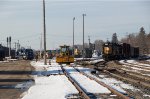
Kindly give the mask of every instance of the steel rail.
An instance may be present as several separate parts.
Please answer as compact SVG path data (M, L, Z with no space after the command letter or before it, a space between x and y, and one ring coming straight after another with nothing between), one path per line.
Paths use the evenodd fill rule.
M150 70L150 66L147 66L138 64L128 63L127 61L127 64L122 63L124 64L121 65L131 66L129 67L134 67L142 69ZM137 65L137 66L136 67L136 65Z
M141 79L145 81L150 82L150 77L148 75L148 77L144 75L139 75L138 73L138 76L136 72L132 72L119 69L116 69L117 72L125 74L131 76Z
M83 90L85 89L81 88L79 84L71 77L63 67L62 65L61 68L63 72L65 75L69 80L76 88L79 92L79 94L83 97L85 98L83 99L91 99L89 95L88 97L88 94Z
M104 83L100 81L95 78L90 76L83 72L82 72L78 69L74 67L77 71L91 79L94 80L101 85L107 88L113 93L122 99L130 99L130 97L126 96L123 94L117 91Z
M110 71L105 70L103 71L113 76L123 80L128 81L134 84L140 84L146 88L146 89L150 89L150 84L146 83L142 81L128 78L125 78L116 74L112 73L108 72Z

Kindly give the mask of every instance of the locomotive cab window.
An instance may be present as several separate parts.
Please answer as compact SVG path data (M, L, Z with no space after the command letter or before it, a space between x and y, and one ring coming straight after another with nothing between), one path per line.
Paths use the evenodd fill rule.
M62 52L66 52L67 51L66 48L62 48L61 51Z

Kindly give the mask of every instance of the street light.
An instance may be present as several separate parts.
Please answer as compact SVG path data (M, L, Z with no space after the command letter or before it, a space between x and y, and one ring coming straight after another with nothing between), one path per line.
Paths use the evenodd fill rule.
M75 16L73 19L73 56L74 54L74 26Z
M83 59L85 55L84 56L85 53L84 48L85 50L84 45L84 16L86 16L86 14L82 14L83 16L83 51L82 55Z
M43 0L43 25L44 37L44 65L47 65L46 56L46 29L45 16L45 0Z

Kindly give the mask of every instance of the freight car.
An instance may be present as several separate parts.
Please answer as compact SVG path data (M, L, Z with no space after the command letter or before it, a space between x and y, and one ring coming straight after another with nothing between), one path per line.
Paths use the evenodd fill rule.
M139 55L139 48L138 47L134 47L130 46L130 44L125 43L121 44L106 42L108 43L104 43L103 46L103 56L104 60L108 61L111 60L117 60L124 59L133 58L137 58Z
M25 49L25 50L24 54L25 52L24 59L29 60L33 60L34 58L34 54L32 49Z
M85 50L85 53L84 56L85 54L84 58L91 58L92 56L92 50L89 48L85 48L84 52Z

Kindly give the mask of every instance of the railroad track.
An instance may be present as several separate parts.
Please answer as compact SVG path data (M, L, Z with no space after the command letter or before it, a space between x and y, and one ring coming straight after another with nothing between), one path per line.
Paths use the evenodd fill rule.
M140 60L137 62L144 64L150 64L150 61L146 61Z
M140 74L140 73L128 71L126 70L116 69L117 72L120 73L130 76L135 77L136 80L138 77L141 81L145 82L150 83L150 77L145 75Z
M130 63L132 64L128 63L126 63L121 65L125 68L117 68L113 70L104 70L104 72L112 76L121 80L129 82L133 84L134 85L141 86L143 88L144 86L144 89L148 89L149 91L150 87L150 76L149 76L145 73L150 73L147 71L142 70L144 69L140 70L137 70L133 68L130 67L135 67L140 69L142 67L135 66L133 65L137 65L139 64L134 64Z
M76 88L79 92L80 95L85 99L90 99L91 97L82 89L84 88L81 88L77 82L70 76L69 75L65 69L64 69L62 65L61 68L63 72L69 80Z
M138 78L145 79L146 81L150 81L150 74L149 76L150 72L150 66L146 66L144 65L142 66L137 64L127 63L122 64L124 63L120 64L122 65L122 68L118 69L120 68L116 68L116 71L123 71L123 73L125 73L129 75L131 75Z
M122 64L128 67L134 67L138 69L143 70L150 72L150 66L146 66L141 64L133 63L125 62L125 64Z
M118 96L119 98L124 99L128 99L131 98L117 91L104 83L91 76L90 76L85 73L80 71L79 69L75 68L76 70L86 76L95 81L101 85L109 89L113 94Z
M141 87L144 87L144 88L149 90L150 89L150 84L149 81L148 82L146 78L144 78L145 79L145 81L142 81L141 76L134 75L129 73L122 74L122 72L119 72L119 70L117 70L118 73L114 73L114 72L109 72L110 71L104 70L105 73L110 74L112 76L121 80L126 81L132 83L133 85L141 86ZM145 82L146 81L146 82Z
M68 78L75 86L78 90L81 95L82 96L86 99L96 99L98 97L102 99L108 99L106 98L117 99L115 98L120 99L127 99L131 98L117 91L109 86L98 80L93 77L90 76L83 72L82 72L76 68L72 67L81 74L92 80L93 80L102 86L108 89L109 91L110 89L111 94L96 94L92 93L92 95L87 93L82 87L83 86L80 86L78 82L75 82L77 81L73 79L69 74L63 67L62 65L61 67L64 73Z

